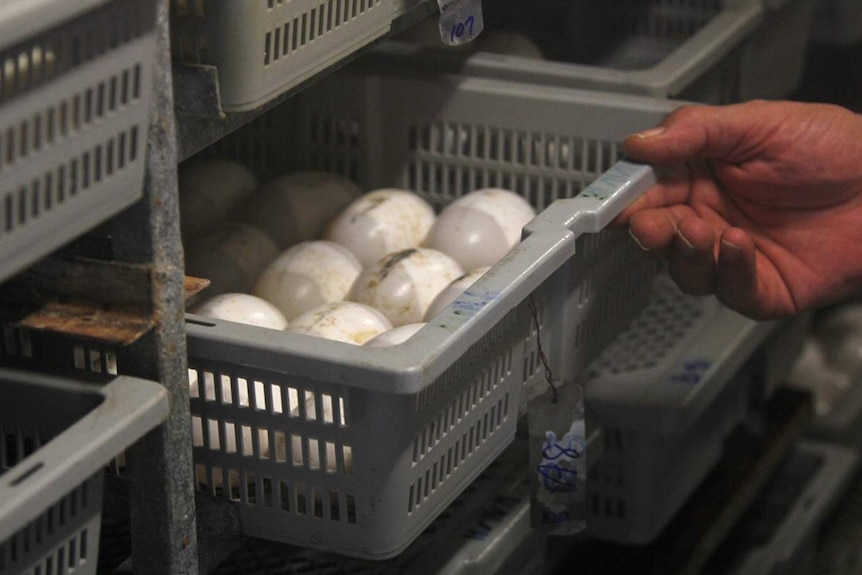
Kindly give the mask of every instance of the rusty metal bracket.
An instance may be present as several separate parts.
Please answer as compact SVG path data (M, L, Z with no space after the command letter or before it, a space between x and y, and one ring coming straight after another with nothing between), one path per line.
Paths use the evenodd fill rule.
M131 346L158 323L152 300L154 276L151 264L137 264L81 258L60 259L49 257L0 286L0 321L10 326L98 341L113 346ZM185 296L188 301L208 286L209 280L187 277L184 282Z

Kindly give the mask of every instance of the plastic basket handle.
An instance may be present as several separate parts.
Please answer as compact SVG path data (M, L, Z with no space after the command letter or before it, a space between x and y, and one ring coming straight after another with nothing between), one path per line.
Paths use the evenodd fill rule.
M166 390L159 383L123 376L119 376L103 387L94 390L105 398L99 405L63 432L6 472L0 480L0 541L4 540L41 513L46 505L59 499L94 474L112 458L164 421L169 410ZM93 387L62 382L66 386L80 387L83 393L94 393ZM15 373L12 377L19 380L28 378L28 374Z

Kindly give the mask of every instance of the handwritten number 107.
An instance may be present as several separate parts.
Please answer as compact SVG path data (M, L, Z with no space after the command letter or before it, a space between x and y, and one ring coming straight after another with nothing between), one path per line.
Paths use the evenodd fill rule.
M451 40L455 41L455 38L460 38L466 31L471 38L473 34L474 16L470 15L464 22L460 22L452 26L450 37Z

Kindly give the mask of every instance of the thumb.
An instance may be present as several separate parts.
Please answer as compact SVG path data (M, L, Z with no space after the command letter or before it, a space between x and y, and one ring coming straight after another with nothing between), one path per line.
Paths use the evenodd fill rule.
M763 119L775 116L762 108L771 104L764 102L747 102L749 103L722 106L686 105L674 110L659 126L628 136L623 144L626 154L633 159L653 164L672 164L698 159L719 159L731 162L742 161L751 147L752 138L758 139L758 131L768 133L769 129Z

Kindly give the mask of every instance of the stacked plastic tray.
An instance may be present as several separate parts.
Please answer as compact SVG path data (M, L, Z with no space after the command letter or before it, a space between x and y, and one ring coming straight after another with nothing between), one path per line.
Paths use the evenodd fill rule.
M142 193L155 35L155 6L153 0L70 0L59 3L44 1L4 3L0 11L0 280L7 278L133 203Z
M415 9L423 5L427 5L430 11L437 8L437 0L393 0L393 21L414 9Z
M831 521L830 516L842 501L858 469L859 454L856 450L824 442L802 441L793 447L763 489L760 495L715 553L711 561L701 572L705 575L811 575L829 573L836 575L843 572L819 563L818 544L825 523ZM828 554L829 559L839 566L841 554ZM847 573L855 572L852 562L846 562ZM827 536L824 541L831 546L835 541ZM844 549L851 549L852 545L845 545Z
M218 0L205 3L201 0L170 0L173 59L186 64L214 66L217 72L220 101L224 111L233 112L256 108L332 66L339 64L344 58L388 32L393 18L393 0Z
M193 447L199 488L236 502L245 534L358 557L385 558L400 553L511 442L527 387L546 384L537 346L536 321L551 367L562 372L564 362L583 367L645 306L656 264L633 243L626 232L605 230L608 221L654 179L648 167L620 162L621 140L631 131L654 124L674 106L668 101L456 77L407 76L342 70L232 136L225 146L238 160L290 170L315 169L343 173L367 190L390 186L412 189L439 206L476 188L496 186L515 190L541 212L528 228L521 244L459 299L404 344L388 349L372 349L194 316L187 316L189 363L193 383L191 410L201 441ZM282 162L267 161L261 150L291 150Z
M168 405L165 390L156 383L123 376L101 384L85 383L68 379L0 369L0 496L0 575L72 574L95 575L99 548L104 466L118 453L131 445L167 417Z
M350 573L354 575L522 575L547 573L555 558L550 553L535 553L546 545L548 536L531 529L529 518L529 484L527 472L527 446L525 438L516 438L515 442L476 479L423 533L404 553L390 560L372 562L253 539L249 541L216 569L214 575L274 575L278 573L304 573L308 575L322 575L326 573Z
M639 94L718 104L757 98L787 98L801 78L815 0L790 0L783 6L768 10L761 0L700 0L683 3L675 0L612 0L595 3L589 0L522 2L507 0L488 4L485 11L485 34L509 32L525 36L540 49L545 59L503 53L452 51L439 46L427 47L395 41L374 49L374 58L399 61L410 67L458 70L467 74L551 85Z
M634 323L590 365L585 395L588 406L603 429L605 441L602 456L591 469L588 480L588 532L591 537L621 543L641 545L653 541L720 458L725 437L749 415L749 399L757 371L745 368L746 361L775 327L775 322L759 323L732 312L710 297L685 296L666 275L659 275L649 304Z

